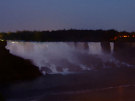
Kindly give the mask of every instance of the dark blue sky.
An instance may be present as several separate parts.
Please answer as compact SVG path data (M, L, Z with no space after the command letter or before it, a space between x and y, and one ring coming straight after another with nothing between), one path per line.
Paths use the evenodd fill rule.
M55 29L53 30L60 29L68 29L72 28L79 29L114 29L122 31L122 30L131 31L135 31L135 0L0 0L0 32L4 31L8 31L27 30L50 30Z

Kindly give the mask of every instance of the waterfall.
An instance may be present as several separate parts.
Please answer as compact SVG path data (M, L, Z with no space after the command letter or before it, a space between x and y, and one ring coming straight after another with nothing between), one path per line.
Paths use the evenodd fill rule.
M25 59L30 59L34 65L38 66L42 73L43 71L44 75L46 73L54 74L55 73L61 73L65 74L67 73L82 72L80 71L95 69L106 68L119 65L119 62L114 59L111 54L109 55L107 55L103 52L102 47L100 42L83 42L85 43L79 42L78 43L72 42L18 42L8 41L6 48L9 49L10 53L21 57ZM114 46L114 44L112 43L110 44L111 52L113 52Z

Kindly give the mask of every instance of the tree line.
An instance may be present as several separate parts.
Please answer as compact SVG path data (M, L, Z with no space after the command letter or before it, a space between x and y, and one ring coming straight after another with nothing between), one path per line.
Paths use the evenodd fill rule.
M64 30L48 31L22 31L12 32L4 33L0 33L0 38L6 40L15 40L32 41L52 41L50 42L56 41L54 42L61 41L75 41L79 42L90 41L96 42L94 41L135 41L135 32L130 33L128 32L119 32L115 30L81 30L72 29L68 30Z

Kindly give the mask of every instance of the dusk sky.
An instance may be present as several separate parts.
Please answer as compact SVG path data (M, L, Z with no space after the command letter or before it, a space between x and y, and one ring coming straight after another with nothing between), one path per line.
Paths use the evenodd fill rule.
M0 32L16 31L21 30L48 30L67 29L71 29L69 28L78 29L115 29L121 31L125 30L126 31L135 31L135 0L0 0Z

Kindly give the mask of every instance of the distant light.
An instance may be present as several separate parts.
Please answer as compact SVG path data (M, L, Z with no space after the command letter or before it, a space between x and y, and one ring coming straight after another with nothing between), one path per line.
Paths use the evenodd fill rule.
M5 41L2 39L0 39L0 41Z
M130 37L129 35L128 35L122 35L124 36L119 36L125 38Z
M17 43L15 42L10 42L13 43Z
M124 35L123 37L125 37L125 38L129 36Z
M117 37L115 35L114 40L117 40Z
M134 35L131 37L135 37L135 35Z

